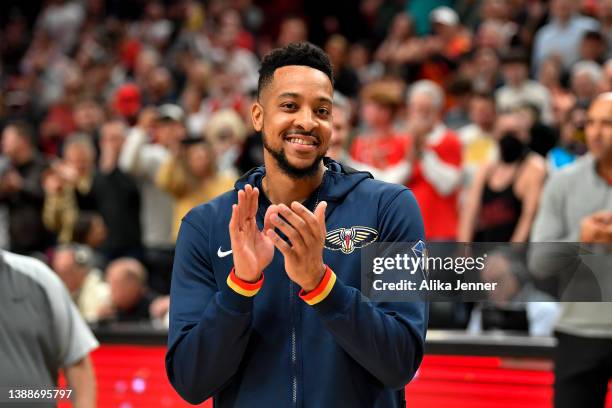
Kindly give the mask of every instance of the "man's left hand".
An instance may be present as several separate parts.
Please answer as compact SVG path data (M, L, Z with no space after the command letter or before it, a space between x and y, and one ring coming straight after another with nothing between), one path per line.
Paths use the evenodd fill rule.
M268 210L272 224L288 238L291 244L282 239L274 230L270 229L267 234L273 240L274 244L284 256L285 262L285 269L289 278L297 284L306 292L311 291L317 287L323 278L325 271L323 260L323 249L326 235L325 216L326 202L319 203L313 213L301 204L293 201L290 208L283 204L270 206ZM285 220L281 219L280 214Z

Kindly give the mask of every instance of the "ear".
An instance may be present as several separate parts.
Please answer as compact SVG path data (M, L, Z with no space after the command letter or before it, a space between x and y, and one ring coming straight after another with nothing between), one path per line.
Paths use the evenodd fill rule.
M253 104L251 108L251 116L252 122L254 129L258 132L262 131L263 125L263 108L261 104L258 101L254 103Z

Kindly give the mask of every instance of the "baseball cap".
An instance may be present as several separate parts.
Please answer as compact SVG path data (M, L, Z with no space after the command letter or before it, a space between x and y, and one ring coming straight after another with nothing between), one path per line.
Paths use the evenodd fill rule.
M459 24L459 18L457 14L454 10L449 7L445 6L440 6L431 11L430 15L430 19L433 23L437 23L449 26L455 26Z
M166 121L183 122L184 118L184 113L183 109L179 106L175 104L164 104L159 106L157 120L160 121Z

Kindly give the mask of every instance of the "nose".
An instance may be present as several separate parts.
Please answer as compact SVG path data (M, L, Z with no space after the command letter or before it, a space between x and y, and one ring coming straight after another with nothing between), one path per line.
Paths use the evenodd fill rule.
M310 108L304 107L297 113L295 120L295 125L305 131L310 132L318 126L318 122L315 119L314 114Z

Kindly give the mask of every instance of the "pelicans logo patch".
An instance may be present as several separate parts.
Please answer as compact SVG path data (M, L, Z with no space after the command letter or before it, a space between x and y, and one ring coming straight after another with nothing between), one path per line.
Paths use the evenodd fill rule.
M378 236L378 231L370 227L358 226L354 226L349 228L339 228L329 232L326 235L325 248L335 251L339 250L345 254L350 254L357 248L361 248L370 244L376 240Z

